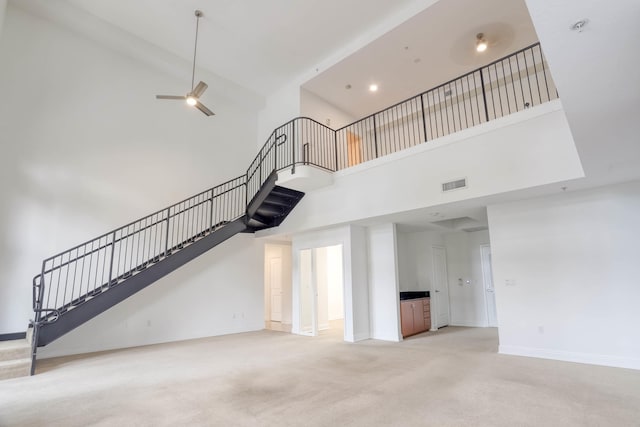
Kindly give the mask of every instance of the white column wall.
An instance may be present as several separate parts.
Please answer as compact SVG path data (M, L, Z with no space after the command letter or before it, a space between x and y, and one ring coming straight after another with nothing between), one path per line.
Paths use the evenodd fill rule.
M385 224L367 228L368 240L368 248L369 307L371 332L371 338L389 341L400 341L401 337L399 305L398 266L396 236L396 224Z
M504 353L640 369L640 278L640 267L638 245L640 234L640 182L635 181L591 190L562 193L552 196L511 203L488 206L488 212L499 325L500 352Z

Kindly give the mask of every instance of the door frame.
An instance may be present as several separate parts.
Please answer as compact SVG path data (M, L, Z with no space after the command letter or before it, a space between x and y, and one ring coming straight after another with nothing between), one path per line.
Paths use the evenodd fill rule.
M442 303L442 298L436 297L435 280L435 249L442 250L444 254L445 271L444 286L446 286L447 292L446 306L449 323L446 326L451 323L451 310L448 277L448 264L446 250L445 246L432 245L432 287L430 301L435 302L436 310L431 310L432 322L432 326L431 331L437 331L440 326L438 320L439 309L438 304Z
M480 244L480 251L481 265L483 281L483 291L485 307L486 321L487 327L498 327L497 312L497 308L495 290L495 283L493 283L493 270L492 265L489 265L490 270L491 274L491 279L493 291L493 303L495 311L495 324L491 325L490 319L491 317L489 313L489 304L487 292L487 277L485 253L486 249L489 249L489 254L491 254L491 248L490 244ZM489 258L488 262L491 263L491 259Z

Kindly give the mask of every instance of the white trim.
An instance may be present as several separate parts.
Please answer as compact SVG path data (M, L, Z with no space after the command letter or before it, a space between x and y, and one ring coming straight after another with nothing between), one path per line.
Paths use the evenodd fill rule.
M360 333L354 334L354 340L353 342L363 341L366 340L371 339L369 335L370 334L364 333Z
M548 359L587 364L598 365L639 370L640 370L640 359L596 354L572 352L527 347L506 345L499 345L499 352L500 354Z
M459 322L454 320L450 320L449 326L470 327L476 327L480 328L489 327L488 325L482 323L480 324L472 322L463 322L465 321Z

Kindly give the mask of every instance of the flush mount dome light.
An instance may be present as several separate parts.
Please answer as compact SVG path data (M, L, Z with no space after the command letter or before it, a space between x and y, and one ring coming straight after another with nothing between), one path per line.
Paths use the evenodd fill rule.
M377 92L378 90L378 85L376 84L371 84L369 87L369 91L372 92Z
M485 38L483 33L478 33L476 37L476 51L480 53L484 52L488 48L488 44Z

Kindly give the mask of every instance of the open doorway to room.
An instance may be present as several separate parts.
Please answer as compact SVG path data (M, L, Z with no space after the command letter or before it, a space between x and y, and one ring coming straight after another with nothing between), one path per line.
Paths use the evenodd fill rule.
M331 246L300 250L300 334L313 336L322 335L334 335L342 339L344 335L344 297L342 245Z
M285 243L271 244L265 244L264 273L265 328L278 331L291 332L292 318L291 302L292 288L292 253L290 244Z

